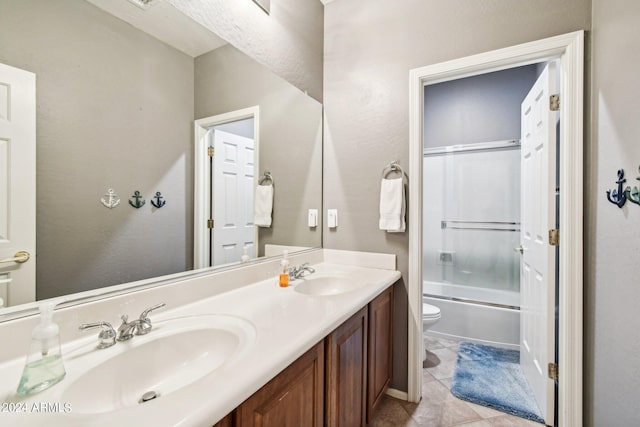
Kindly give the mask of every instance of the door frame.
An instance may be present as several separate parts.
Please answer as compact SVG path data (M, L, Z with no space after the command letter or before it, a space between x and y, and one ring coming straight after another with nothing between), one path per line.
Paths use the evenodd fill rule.
M409 236L408 322L408 401L417 402L421 399L422 358L422 151L424 86L549 60L559 58L561 70L560 89L561 96L560 111L562 123L560 134L560 195L559 199L561 240L559 248L559 326L558 352L559 356L558 403L558 426L582 425L583 343L583 142L584 30L566 34L410 70L409 83L410 111L409 178L409 221L411 228Z
M206 268L209 255L209 248L208 241L205 237L208 233L207 221L209 217L208 208L210 189L210 182L207 174L208 168L207 135L211 127L231 122L254 118L254 171L254 188L258 181L259 175L259 105L250 107L200 119L194 120L194 244L194 269ZM258 230L255 226L254 240L257 254L258 240Z
M0 62L0 70L3 76L8 76L5 94L0 100L8 109L8 117L0 117L10 128L8 139L4 140L4 157L8 164L8 170L4 172L3 191L7 191L6 206L8 217L4 218L8 240L3 240L3 253L0 258L13 258L18 251L26 251L31 255L26 263L3 264L0 276L7 274L9 278L0 280L1 296L4 300L0 307L6 308L27 303L33 303L36 299L36 276L37 254L36 223L36 191L37 187L36 166L37 154L36 121L37 117L36 74L32 72ZM12 152L12 144L19 144L21 155ZM28 164L19 166L13 162L26 160ZM19 214L14 206L20 206Z

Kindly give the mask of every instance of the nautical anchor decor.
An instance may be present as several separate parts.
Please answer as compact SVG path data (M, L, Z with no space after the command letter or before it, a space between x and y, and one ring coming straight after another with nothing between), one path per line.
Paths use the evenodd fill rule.
M114 208L120 203L120 199L113 189L109 188L107 192L101 199L101 203L106 207L110 209Z
M623 188L623 184L627 181L624 177L624 170L620 169L617 173L618 179L616 182L617 186L618 184L617 189L609 190L606 191L608 201L616 205L620 208L622 208L626 202L627 198L627 190Z
M131 200L133 199L129 199L129 204L133 207L137 209L138 209L145 205L145 201L143 197L140 195L140 191L135 191L133 196L131 197L136 200L134 201Z
M624 177L624 170L620 169L617 173L618 177L617 183L617 189L610 190L606 190L607 198L611 203L615 204L621 209L628 200L635 204L640 205L640 190L638 186L631 187L627 186L623 189L623 184L627 181ZM640 176L635 179L640 181Z
M166 201L162 201L163 197L161 194L161 192L156 192L155 196L152 198L151 203L155 208L162 208L166 203ZM155 203L153 199L157 199Z
M626 196L628 200L636 204L640 204L640 191L637 186L634 186L632 190L630 186L625 189ZM636 180L640 181L640 177L637 177ZM640 168L639 166L639 170L640 172Z

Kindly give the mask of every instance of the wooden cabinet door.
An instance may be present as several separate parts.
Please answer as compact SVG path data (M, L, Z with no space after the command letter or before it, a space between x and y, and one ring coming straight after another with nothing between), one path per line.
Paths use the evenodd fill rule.
M367 370L367 325L368 311L366 306L338 328L326 338L326 382L327 398L325 415L328 427L354 427L366 425L366 392Z
M367 415L367 424L372 419L373 415L392 379L393 353L393 286L391 286L369 304L369 323L368 372Z
M243 427L323 427L324 391L324 341L322 341L298 359L238 407L236 411L236 426Z
M221 420L212 427L234 427L233 418L233 412L226 416Z

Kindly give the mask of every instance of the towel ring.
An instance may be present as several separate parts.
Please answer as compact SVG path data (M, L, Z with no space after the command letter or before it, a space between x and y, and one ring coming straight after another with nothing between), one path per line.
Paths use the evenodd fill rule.
M399 161L395 160L387 164L384 168L382 172L382 178L385 179L388 174L394 171L397 171L401 173L403 179L405 175L403 168L399 165Z
M258 183L260 185L261 185L266 181L270 181L271 185L275 184L274 183L273 177L269 171L265 171L263 175L259 178Z

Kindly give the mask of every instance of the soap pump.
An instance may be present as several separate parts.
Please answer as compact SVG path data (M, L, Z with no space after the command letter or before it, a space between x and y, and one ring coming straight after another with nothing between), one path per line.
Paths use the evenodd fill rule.
M279 286L282 287L287 287L289 284L289 277L288 266L289 268L288 251L284 249L283 254L283 258L280 263L281 267L281 271L279 277Z
M250 258L248 254L248 247L245 245L243 248L243 254L241 257L241 263L245 263L249 262Z
M44 390L52 386L62 380L66 373L63 362L61 353L59 337L59 326L52 321L53 311L56 304L54 300L40 304L40 323L32 330L32 338L29 351L24 369L17 389L17 393L24 396L36 393Z

